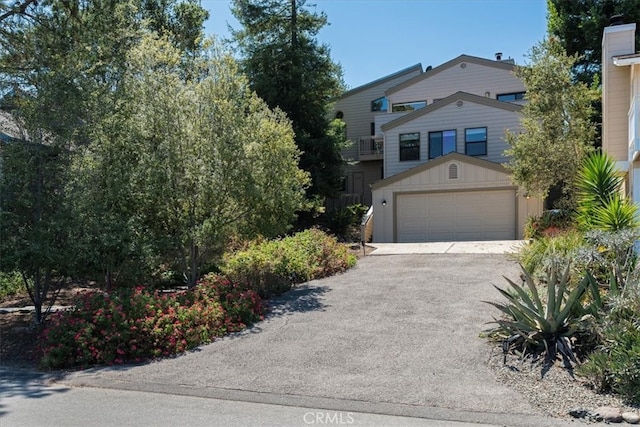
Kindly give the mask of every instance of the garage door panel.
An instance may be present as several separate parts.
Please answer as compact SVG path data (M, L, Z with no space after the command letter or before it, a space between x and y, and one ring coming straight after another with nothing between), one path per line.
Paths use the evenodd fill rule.
M502 240L515 239L515 205L516 199L514 190L484 190L478 191L443 193L428 193L404 195L399 195L397 199L396 237L398 242L445 241Z

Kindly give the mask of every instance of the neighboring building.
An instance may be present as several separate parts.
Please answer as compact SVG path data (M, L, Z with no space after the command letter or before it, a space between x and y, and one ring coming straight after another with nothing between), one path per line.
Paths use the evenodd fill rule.
M341 200L333 201L333 205L360 203L366 205L372 205L370 185L383 178L382 161L384 148L381 135L377 134L374 125L376 116L387 113L387 105L385 97L386 90L423 73L421 64L415 65L346 92L336 101L333 116L344 121L346 125L346 137L353 143L341 153L348 164L345 172L344 185Z
M619 170L625 175L625 191L635 203L640 203L640 54L636 53L635 46L636 23L624 24L621 17L612 17L610 26L604 29L602 44L602 143L603 151L609 154L617 163Z
M541 214L542 202L519 193L503 163L508 160L503 154L508 147L504 139L505 130L517 131L521 129L519 113L524 102L525 86L514 74L515 66L513 60L503 60L498 53L495 61L464 55L389 86L382 96L379 87L357 100L352 96L353 107L383 110L366 118L374 117L373 123L369 123L372 145L385 148L379 152L376 167L382 169L376 181L374 174L370 203L373 208L373 242L411 242L465 240L505 240L521 238L526 217ZM357 116L350 122L345 114L348 136L350 128L367 129L364 120L357 125ZM359 152L361 160L364 152L361 148Z

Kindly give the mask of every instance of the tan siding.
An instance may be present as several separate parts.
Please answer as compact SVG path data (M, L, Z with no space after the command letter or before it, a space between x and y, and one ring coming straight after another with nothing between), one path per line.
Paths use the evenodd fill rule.
M507 160L502 153L509 147L504 140L505 129L516 130L520 128L519 117L516 113L472 103L467 101L460 109L454 103L387 131L385 135L385 177L389 177L428 161L428 138L429 132L455 129L457 140L457 153L465 154L465 128L478 127L487 127L488 139L487 156L478 156L478 158L495 162L503 162ZM420 161L399 162L399 134L409 132L420 132Z
M620 67L613 65L612 56L635 53L635 43L634 39L635 27L631 25L611 27L605 28L603 39L603 66L603 149L611 155L617 161L628 161L628 115L630 104L630 82L629 67Z
M525 90L523 83L510 71L467 62L466 67L462 69L459 64L390 95L390 102L395 103L425 100L430 104L436 99L442 99L458 91L470 93L480 96L485 96L489 91L489 97L495 100L498 93L520 92Z

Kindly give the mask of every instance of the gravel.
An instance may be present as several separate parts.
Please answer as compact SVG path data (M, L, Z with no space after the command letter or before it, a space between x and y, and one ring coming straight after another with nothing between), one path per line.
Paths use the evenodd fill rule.
M522 360L519 356L508 354L505 364L502 352L496 345L488 343L489 353L488 366L495 374L499 381L508 385L529 398L531 402L551 416L563 418L571 418L569 412L576 409L586 410L593 413L597 408L605 406L620 408L622 412L633 412L637 414L640 412L640 407L627 405L623 399L615 395L596 392L585 379L578 376L558 362L542 375L542 364L534 363L527 359Z

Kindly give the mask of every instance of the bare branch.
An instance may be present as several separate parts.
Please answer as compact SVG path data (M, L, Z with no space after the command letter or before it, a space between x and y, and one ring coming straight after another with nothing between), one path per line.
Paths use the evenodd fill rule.
M22 4L18 3L8 10L0 15L0 22L14 15L25 14L27 8L32 4L37 5L37 0L25 0Z

